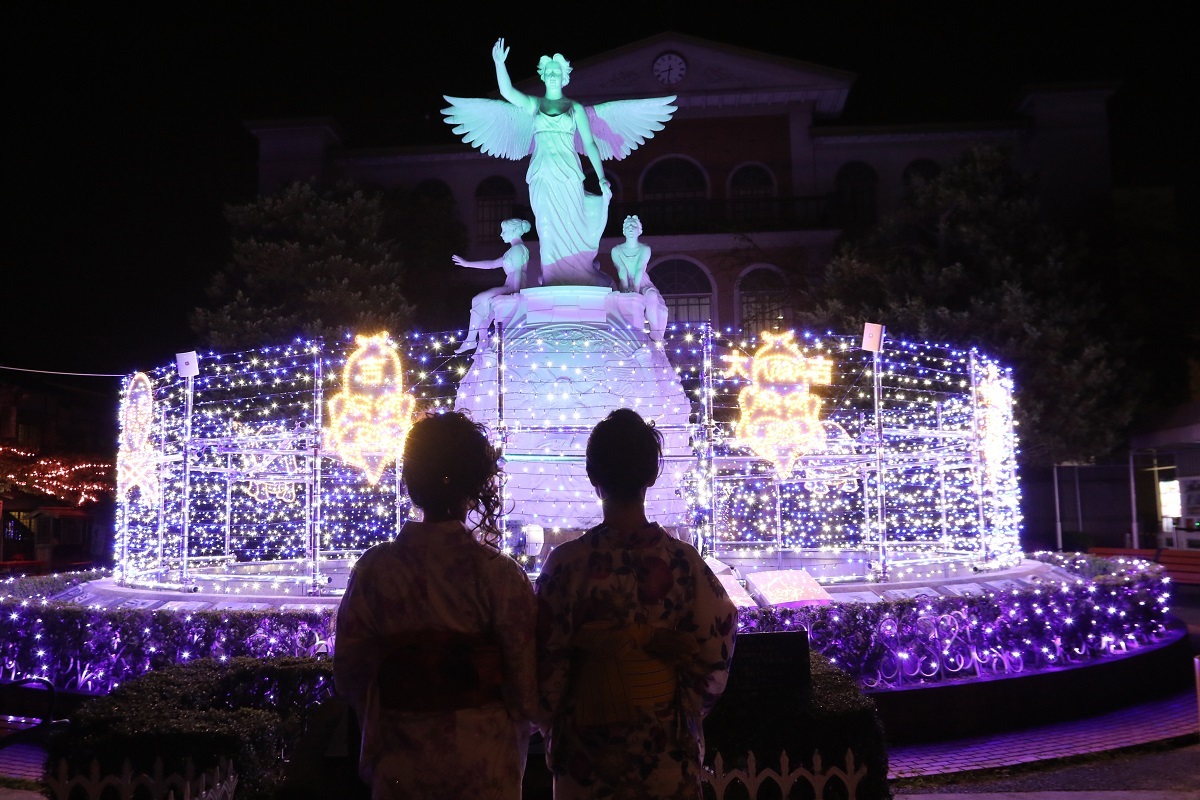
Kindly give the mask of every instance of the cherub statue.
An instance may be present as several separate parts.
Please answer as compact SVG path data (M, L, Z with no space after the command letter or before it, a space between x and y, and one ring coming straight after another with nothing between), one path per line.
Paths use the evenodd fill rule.
M530 256L528 248L522 241L522 236L532 228L527 220L513 218L501 222L501 238L511 246L503 255L495 259L480 261L468 261L457 255L452 255L452 260L461 267L480 269L504 268L506 278L505 283L501 286L483 291L473 298L468 333L455 354L460 354L477 347L480 337L484 335L490 324L492 313L492 300L499 296L516 293L526 286L526 272Z
M648 245L638 240L644 229L637 215L626 216L622 226L625 242L614 246L611 252L613 262L618 274L619 290L623 292L640 293L645 301L645 314L650 330L650 338L654 341L662 341L668 317L666 304L661 294L649 279L647 271L651 250Z
M592 268L606 221L611 189L602 169L602 160L622 159L661 129L675 111L674 96L615 101L585 107L563 95L562 90L570 81L571 65L561 54L540 57L537 71L545 86L544 97L529 96L514 88L505 65L509 50L502 37L493 45L492 56L502 100L444 97L451 105L443 111L456 134L486 154L515 161L532 154L526 177L538 235L543 285L608 285L605 276ZM601 196L585 194L579 153L587 157L600 182Z

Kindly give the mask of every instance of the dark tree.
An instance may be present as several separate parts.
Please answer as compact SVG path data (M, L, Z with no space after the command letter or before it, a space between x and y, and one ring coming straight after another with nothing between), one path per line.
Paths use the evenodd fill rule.
M232 260L214 276L208 292L208 306L194 310L191 327L213 348L246 348L287 341L298 336L337 339L348 333L400 332L409 326L413 311L405 292L405 271L397 241L386 237L383 194L346 185L322 191L307 183L294 183L274 195L259 198L247 204L226 206L226 216L232 240Z
M405 268L405 294L413 304L412 321L426 330L443 330L467 323L472 295L479 290L462 281L462 271L451 263L450 255L468 250L467 233L450 190L439 182L431 181L411 189L391 189L383 195L383 235L398 244Z
M1110 453L1125 435L1136 399L1135 381L1129 380L1124 333L1102 304L1094 266L1082 242L1074 242L1041 220L1030 179L1013 169L1002 151L978 147L932 179L915 178L910 194L898 212L862 239L845 243L808 299L810 310L799 315L809 325L859 331L865 321L884 323L890 336L973 346L1013 367L1017 401L1016 412L1022 461L1033 464L1089 461Z

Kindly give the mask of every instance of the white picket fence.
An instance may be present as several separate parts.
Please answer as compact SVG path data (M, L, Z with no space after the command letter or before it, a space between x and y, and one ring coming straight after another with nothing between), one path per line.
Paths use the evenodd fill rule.
M118 800L132 800L135 791L144 786L153 800L232 800L238 777L231 764L224 762L209 772L196 776L189 760L184 774L163 775L162 759L156 759L153 774L134 774L129 761L125 761L120 775L101 775L99 763L93 760L89 776L70 775L65 760L60 761L56 775L46 776L45 783L55 800L69 800L76 787L82 787L86 800L98 800L108 787L116 788ZM857 764L853 752L847 749L844 768L837 766L825 767L819 752L814 752L811 770L801 764L793 770L786 752L781 753L779 771L769 768L759 771L753 751L748 754L746 769L725 770L723 756L719 753L715 756L712 770L702 772L702 780L711 787L717 800L724 800L733 783L741 783L749 799L756 800L762 785L769 781L779 786L779 796L787 797L792 788L803 781L811 787L814 797L822 799L827 782L839 779L845 787L848 800L857 800L857 787L867 773L867 766Z
M832 779L840 780L846 787L848 800L857 800L857 787L868 771L865 765L856 766L854 754L850 749L846 753L845 769L834 765L825 770L819 752L814 752L811 771L802 764L795 769L790 769L789 757L785 751L781 754L779 771L770 768L758 771L754 752L748 753L746 769L725 771L723 757L719 752L714 758L712 771L705 770L701 779L715 791L716 800L724 800L729 787L737 781L744 786L750 800L755 800L759 795L759 789L767 780L779 786L781 797L787 797L793 786L803 781L811 787L815 798L823 798L826 784Z
M184 776L176 773L164 776L162 759L156 759L152 774L140 773L135 775L128 759L124 763L120 775L100 775L100 764L93 759L89 775L70 775L66 761L60 760L56 775L47 775L44 782L55 800L69 800L77 788L82 788L85 800L100 800L102 793L112 786L116 791L118 800L132 800L134 793L144 787L152 800L232 800L239 779L231 763L222 760L216 768L196 776L190 759L186 764Z

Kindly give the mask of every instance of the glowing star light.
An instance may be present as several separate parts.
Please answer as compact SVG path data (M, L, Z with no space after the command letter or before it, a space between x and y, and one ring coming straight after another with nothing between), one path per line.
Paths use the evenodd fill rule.
M138 371L132 376L128 385L121 413L121 431L117 470L118 496L123 499L136 488L140 488L147 505L157 506L159 501L159 485L156 466L156 453L150 445L150 434L153 421L154 406L152 385L147 375Z
M761 457L774 463L782 477L792 474L797 457L824 449L826 434L819 418L821 399L809 391L814 384L830 384L832 377L831 361L821 357L805 358L795 343L791 330L778 334L764 332L761 337L763 343L751 359L748 374L742 361L734 360L733 374L750 378L751 384L739 392L740 419L736 428L736 436Z
M415 399L403 392L401 363L385 332L374 336L356 336L358 348L347 359L343 372L342 389L328 401L329 421L323 432L325 448L341 460L364 470L369 483L375 486L386 467L400 455L414 412Z

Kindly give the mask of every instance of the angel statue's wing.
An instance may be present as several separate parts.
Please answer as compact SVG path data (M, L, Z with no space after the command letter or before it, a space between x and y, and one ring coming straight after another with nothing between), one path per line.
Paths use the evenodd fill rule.
M476 98L443 97L451 106L442 110L448 124L455 125L453 133L462 137L463 141L487 155L518 161L532 152L533 140L533 115L513 104L503 100Z
M612 101L586 107L591 130L602 160L621 160L661 129L677 109L673 104L675 96ZM582 141L577 133L576 138L576 151L583 154Z

